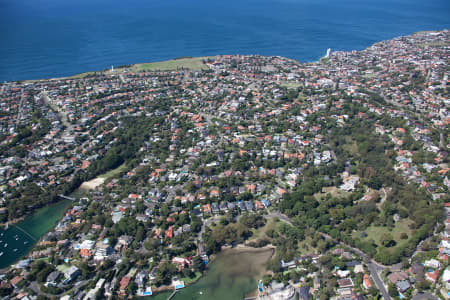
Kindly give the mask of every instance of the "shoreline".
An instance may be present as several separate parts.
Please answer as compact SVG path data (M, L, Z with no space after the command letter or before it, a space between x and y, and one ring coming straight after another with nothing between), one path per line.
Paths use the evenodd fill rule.
M218 54L202 56L180 56L163 60L140 62L119 65L115 68L115 72L130 68L150 64L156 64L174 62L184 60L191 60L211 58L219 56L225 56L229 55L233 56L242 55L259 55L257 54L241 54L237 53L233 54L223 54ZM70 75L70 74L57 77L27 79L2 80L0 83L5 83L20 82L29 83L43 81L66 80L83 78L95 74L110 73L110 69L107 68L102 70L92 70ZM261 55L259 56L272 57L282 57L296 62L302 64L312 64L320 62L326 55L322 55L314 60L310 60L300 61L299 59L273 54L271 55ZM449 28L440 28L442 29L422 30L406 33L399 36L405 36L428 33L437 32L448 29ZM354 51L362 51L373 45L370 45L364 48L358 49L336 50L337 51L349 52ZM324 54L329 47L333 51L332 45L324 46ZM393 38L388 38L377 41L376 43L392 39ZM171 70L176 70L176 68L172 68ZM187 67L184 69L191 69Z
M6 267L0 269L0 274L3 274L9 271L11 267L21 260L29 257L35 247L41 242L43 237L54 229L59 221L60 220L61 220L64 215L64 212L57 220L55 224L54 224L47 230L38 238L34 238L36 239L31 243L29 244L31 245L29 249L23 254L18 257L13 261ZM43 209L52 205L56 205L61 203L65 201L68 201L65 206L65 208L63 212L67 210L67 209L71 204L72 202L65 199L50 204L40 208L41 209ZM33 216L36 212L36 210L34 213L20 218L24 219L20 221L23 221ZM7 226L13 226L18 223L13 223L15 224L10 224ZM1 229L4 230L4 228Z
M158 61L141 62L129 64L120 65L114 68L114 73L118 74L121 71L132 68L152 64L165 64L178 62L183 61L191 61L203 59L214 58L219 56L232 55L240 55L238 54L217 54L215 55L205 56L183 57L178 57L170 59ZM111 74L111 69L105 69L101 70L95 70L78 73L71 75L63 76L59 77L41 78L32 79L14 80L7 80L0 83L22 82L26 83L30 83L44 81L70 80L73 79L81 79L91 75L108 73ZM172 71L177 69L177 67L166 69L160 69L160 71ZM180 66L179 68L182 68L192 70L197 70L187 67ZM156 71L159 69L155 68L154 70L146 70L149 71Z
M268 260L272 258L276 251L276 247L272 245L267 245L260 248L256 248L248 246L244 244L239 244L234 247L230 246L222 246L220 252L211 255L209 260L208 265L216 260L217 255L232 251L236 254L245 253L264 252L271 249L271 253ZM174 286L160 286L159 288L155 287L152 291L154 292L152 296L156 296L156 295L167 292L174 291ZM209 270L207 269L202 272L202 274L196 280L188 284L185 284L185 288L195 284L201 279L206 276ZM255 288L254 290L246 294L245 293L245 297L253 296L257 295L258 288ZM146 297L144 296L137 296L137 298ZM267 269L264 273L267 273Z

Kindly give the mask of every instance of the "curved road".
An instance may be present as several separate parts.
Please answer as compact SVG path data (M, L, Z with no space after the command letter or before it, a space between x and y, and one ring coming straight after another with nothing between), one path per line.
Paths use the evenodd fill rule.
M355 253L367 264L370 273L377 287L380 291L382 295L385 300L392 300L384 285L379 275L380 272L388 267L378 263L370 258L364 253L358 249L336 240L330 236L326 234L318 232L326 239L330 239L341 245L351 249ZM274 211L265 216L268 218L278 217L282 221L292 226L294 226L287 216L277 211ZM415 298L415 300L425 299L427 298Z

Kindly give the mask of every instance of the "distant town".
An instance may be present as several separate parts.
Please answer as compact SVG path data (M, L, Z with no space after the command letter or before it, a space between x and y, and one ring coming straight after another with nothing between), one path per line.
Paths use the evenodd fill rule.
M0 223L11 228L40 208L70 199L69 207L55 226L39 240L29 253L0 273L0 296L5 299L127 299L172 291L176 293L204 276L218 253L225 248L268 248L274 250L251 297L260 300L283 299L450 299L450 240L449 95L450 31L422 32L377 43L362 51L330 51L318 62L304 64L279 56L231 55L173 60L169 62L118 67L65 78L0 83ZM10 250L0 236L0 257Z

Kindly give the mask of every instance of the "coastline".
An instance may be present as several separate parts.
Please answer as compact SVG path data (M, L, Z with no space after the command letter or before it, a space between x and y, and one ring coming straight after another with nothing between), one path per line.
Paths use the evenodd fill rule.
M211 255L209 260L208 265L212 263L216 260L218 255L225 255L229 252L234 252L233 255L244 253L251 253L266 252L267 250L271 250L271 253L269 257L266 261L272 258L276 251L276 247L272 245L267 245L260 248L256 248L248 246L244 244L239 244L234 247L230 246L222 246L220 252ZM152 291L154 292L153 296L163 293L168 292L174 292L174 286L161 286L160 287L152 286ZM209 268L207 268L195 281L185 284L185 288L195 284L204 277L208 275ZM257 288L255 285L255 289L250 292L245 294L245 297L254 297L257 293ZM137 299L141 298L146 296L138 296ZM265 274L268 271L264 271Z
M208 59L220 56L229 55L227 54L216 54L218 55L208 56L184 57L178 57L166 60L160 61L153 61L129 64L130 65L123 65L115 67L113 72L118 73L127 69L132 69L137 72L140 71L171 71L179 69L198 70L189 63L201 60ZM87 77L91 75L100 74L112 74L111 69L105 69L101 70L94 70L66 76L59 77L43 78L32 79L22 80L12 80L6 82L19 82L30 83L42 81L53 81L62 80L79 79Z
M15 224L22 222L28 222L34 223L37 221L32 218L44 218L48 219L47 215L39 216L47 209L59 209L55 206L63 205L63 209L61 209L61 215L56 218L55 216L55 223L41 233L39 237L36 237L33 233L32 235L35 239L29 243L29 248L23 253L10 262L8 266L0 269L0 274L8 272L11 267L12 266L19 261L28 257L35 247L41 242L43 237L49 232L53 230L59 221L63 216L64 212L71 204L70 200L62 199L62 200L50 204L40 208L29 215L25 217L20 217L23 219L13 224L9 222L9 226L15 227ZM25 230L28 231L28 230L25 224ZM19 230L23 231L24 230L19 227ZM54 216L53 214L57 212L53 212L51 216ZM5 230L2 227L0 230ZM30 234L29 232L26 233Z
M183 63L199 60L229 55L241 55L235 52L235 54L219 54L203 56L188 56L176 57L166 60L157 61L139 62L130 64L120 65L113 69L115 72L122 71L126 69L134 69L134 71L138 71L139 67L149 66L149 71L153 70L170 71L179 68L192 70L196 70L196 68L192 68L188 66L183 66ZM4 82L19 82L30 83L42 81L50 81L63 80L78 79L97 74L111 73L111 69L104 69L102 70L93 70L66 76L45 78L41 78L20 80L8 80ZM260 55L265 56L281 57L302 64L312 64L319 63L326 55L322 55L316 59L305 61L300 61L300 60L285 56L273 54L274 55ZM402 36L406 36L427 33L438 32L446 28L431 30L421 30L401 35ZM324 54L329 47L333 51L332 45L324 47ZM369 45L368 47L356 50L357 51L362 51L373 45ZM378 42L389 40L390 38L377 41ZM341 51L349 52L353 50L338 50ZM173 66L168 68L164 66L169 66ZM159 65L160 69L157 69ZM246 55L248 54L241 54Z
M4 231L6 229L3 227L7 226L5 225L8 224L8 226L16 224L22 221L28 216L29 216L30 215L24 216L17 218L16 218L5 223L0 223L0 228L1 226Z

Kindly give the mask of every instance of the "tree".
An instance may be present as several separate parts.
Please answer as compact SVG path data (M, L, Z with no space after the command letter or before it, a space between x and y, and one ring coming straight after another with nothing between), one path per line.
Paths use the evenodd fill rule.
M170 284L172 277L176 272L176 266L171 263L167 261L166 261L158 268L157 275L157 281L163 284Z
M393 297L395 297L399 294L398 293L397 289L393 283L390 283L388 287L388 291L390 296Z
M382 234L380 241L381 242L383 246L387 247L391 247L391 246L395 245L395 241L393 239L393 235L389 232Z
M205 267L205 265L201 257L199 256L195 256L193 259L193 265L194 269L196 272L200 272L204 271Z

